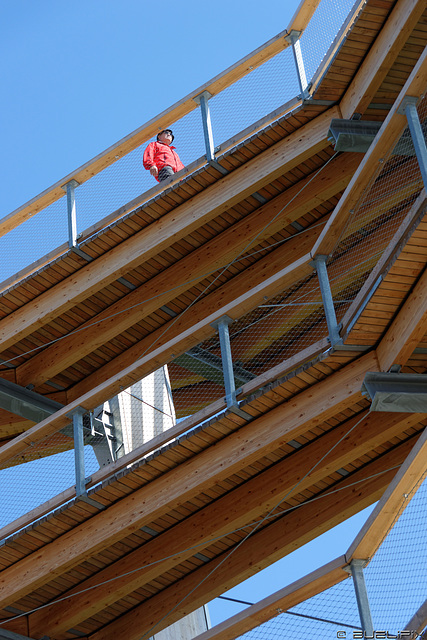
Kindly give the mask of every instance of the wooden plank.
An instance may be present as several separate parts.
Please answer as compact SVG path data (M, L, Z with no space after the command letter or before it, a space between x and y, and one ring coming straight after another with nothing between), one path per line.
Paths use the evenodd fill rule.
M68 629L77 625L90 616L154 579L194 554L194 545L208 544L210 540L254 521L285 497L289 497L313 485L336 469L345 466L351 460L397 433L419 421L416 416L383 414L381 421L371 415L362 420L357 416L313 443L308 447L263 472L262 477L257 476L188 518L128 555L70 591L61 602L49 607L49 621L47 626L45 611L41 610L31 615L29 620L31 635L46 633L57 638ZM107 581L106 585L97 589L89 599L86 590ZM121 573L123 578L114 580L114 591L110 587L109 580L116 578ZM137 574L125 575L137 566L141 567ZM168 561L159 562L165 555L167 548ZM340 440L344 439L340 448L335 447ZM350 431L359 423L358 430ZM298 477L303 477L303 481L297 482ZM317 463L317 468L309 473Z
M378 346L377 351L380 366L382 371L388 371L393 364L399 364L404 365L410 357L416 347L427 331L427 269L426 269L405 302L399 313Z
M85 164L56 183L31 200L0 220L0 237L65 195L62 186L73 179L81 184L132 151L155 135L163 129L197 108L194 98L207 89L213 97L288 47L289 43L284 39L285 35L295 28L301 30L306 27L320 0L303 0L299 6L288 27L270 40L188 95Z
M333 108L287 138L225 177L188 202L176 208L171 217L167 215L126 241L117 246L26 306L15 312L14 317L5 318L0 324L3 332L3 348L24 337L53 318L142 263L157 255L161 251L232 206L278 175L282 174L319 150L328 146L327 135L330 119L338 116L338 108Z
M348 88L340 103L342 117L349 120L355 113L364 114L372 101L378 89L390 70L408 37L424 12L424 3L417 0L399 0L396 4L358 71L356 76Z
M403 114L399 114L398 110L405 95L420 96L424 91L426 86L427 64L427 48L420 58L403 88L370 147L345 191L331 218L315 244L312 251L313 257L319 254L329 255L338 241L352 213L359 203L367 186L372 183L376 176L381 172L383 160L393 148L407 124L407 119Z
M348 549L345 555L348 563L353 559L369 559L373 557L388 531L393 524L400 510L406 507L408 503L407 497L411 494L415 486L426 471L427 447L427 429L425 429L408 455L404 463L391 484Z
M369 353L306 391L302 391L293 401L275 409L239 430L187 462L170 471L133 494L124 498L51 544L37 557L28 557L23 560L19 568L12 566L0 575L0 609L8 605L25 593L45 583L55 575L63 572L97 552L129 534L167 512L177 501L181 504L216 482L225 478L241 468L243 461L247 465L269 451L277 448L310 427L327 419L361 397L360 388L366 371L378 371L375 354ZM16 443L13 450L9 444L0 449L0 461L20 449ZM22 435L15 439L26 446L31 439L31 435L25 443ZM41 433L47 427L41 423L37 428ZM69 407L64 409L64 419L69 411ZM58 423L58 416L52 422Z
M344 555L339 557L284 588L274 593L248 608L195 637L194 640L233 640L256 627L312 597L326 590L348 578L348 573L343 570L346 565Z

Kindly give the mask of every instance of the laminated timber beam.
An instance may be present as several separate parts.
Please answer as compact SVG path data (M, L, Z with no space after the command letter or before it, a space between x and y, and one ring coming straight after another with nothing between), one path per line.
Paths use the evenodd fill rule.
M101 571L61 597L61 602L49 607L47 623L45 608L29 616L29 626L32 635L46 633L60 640L63 633L109 605L154 579L194 555L194 544L202 551L202 542L207 546L211 540L255 520L272 508L279 500L304 491L337 470L408 429L418 424L420 416L403 414L382 414L380 418L366 412L364 420L358 415L314 441L216 501ZM116 579L118 575L125 574L138 566L142 567L139 572ZM105 586L93 590L90 597L86 590L105 582ZM161 562L165 555L167 549L168 560ZM114 589L111 590L110 580L114 580ZM297 481L307 473L302 483ZM340 447L335 446L343 438ZM317 467L309 473L317 463ZM360 422L357 429L353 428Z
M310 175L209 241L121 299L79 327L79 332L66 337L35 355L31 360L18 367L17 378L23 387L30 383L36 386L72 364L159 308L206 277L206 273L225 266L243 250L248 251L251 238L256 237L257 244L270 237L306 213L345 189L360 161L359 154L346 154L334 160L318 174ZM191 273L191 283L187 282ZM172 281L175 287L169 287ZM102 321L102 325L93 324ZM290 246L289 255L293 254ZM268 225L269 218L273 222Z
M234 640L245 633L277 616L281 612L285 612L312 597L332 587L348 578L348 573L343 569L347 564L343 555L332 561L291 584L281 589L253 605L195 637L193 640Z
M208 449L92 518L47 546L43 553L32 554L17 564L3 571L0 577L0 608L7 606L23 595L86 559L92 554L112 544L165 513L175 504L188 500L216 482L229 476L243 465L247 465L307 430L338 413L361 398L360 390L365 372L378 370L375 354L369 353L298 395L292 402L278 407L219 442L212 449ZM7 444L0 452L0 458L4 450L11 446ZM69 407L62 411L69 413Z
M381 341L377 348L377 352L381 371L389 371L392 365L397 364L402 366L406 364L411 355L427 331L427 267L423 273L390 327Z
M313 259L316 255L330 255L345 228L352 214L357 207L366 189L382 170L384 160L392 150L407 125L406 116L397 112L405 96L419 96L423 94L426 88L427 66L427 47L417 63L382 125L380 130L374 140L345 191L328 223L320 235L312 250Z
M189 201L184 203L133 236L126 240L2 320L0 324L2 335L2 350L21 339L78 303L160 252L242 200L287 171L329 146L327 138L330 120L339 116L339 108L333 107L257 156L207 188Z
M108 400L124 388L128 387L165 364L172 356L185 352L203 338L212 335L213 329L211 324L224 315L232 317L238 308L240 315L250 310L260 302L266 294L274 295L297 279L311 273L313 268L309 265L309 254L294 262L291 267L283 269L266 280L246 294L215 311L201 321L195 324L191 322L189 327L175 338L169 339L165 344L139 359L125 369L119 366L119 373L81 395L57 412L0 449L0 463L8 460L15 455L22 452L28 445L59 430L68 424L66 416L80 406L89 410ZM149 340L151 347L153 337Z
M419 0L398 0L387 20L346 92L340 103L341 114L344 119L350 119L355 113L364 114L401 51L405 43L425 10L425 3Z
M293 16L287 29L281 32L261 46L213 78L109 148L28 202L0 220L0 236L4 235L17 226L63 196L62 186L73 179L81 184L112 164L119 158L129 153L171 124L197 108L194 98L204 91L208 91L212 96L216 95L291 45L284 38L291 30L304 31L318 5L321 0L302 0Z
M90 635L90 640L114 640L118 637L124 637L128 640L142 640L163 628L269 565L283 557L379 499L396 473L396 467L402 463L414 443L414 437L398 447L347 477L336 485L339 493L327 493L320 499L292 510L265 528L257 531L240 546L236 545L233 553L225 552L216 558L147 600L128 613ZM285 503L283 509L290 508ZM171 612L168 617L164 612Z

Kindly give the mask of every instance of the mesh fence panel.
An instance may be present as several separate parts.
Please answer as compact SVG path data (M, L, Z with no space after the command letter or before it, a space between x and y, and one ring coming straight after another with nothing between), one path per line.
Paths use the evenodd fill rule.
M68 239L67 200L65 196L41 211L36 215L0 238L0 251L1 255L0 266L0 282L8 278L26 267L34 261L42 257L57 247Z
M408 496L402 496L402 510L398 515L394 524L375 555L364 571L374 627L376 629L388 629L392 634L402 630L426 599L427 587L427 471Z
M339 31L347 17L361 2L352 0L322 0L315 11L311 20L301 37L301 48L307 81L310 82Z
M209 101L215 144L219 144L288 101L300 92L291 48L288 48L248 74ZM148 142L121 158L86 182L76 188L76 207L78 233L158 184L142 166L142 156ZM0 281L4 280L66 241L68 237L66 198L62 199L38 213L35 217L0 239L0 248L3 257L0 267ZM322 0L302 38L302 49L306 67L307 79L311 78L351 7L352 3L347 0ZM199 107L178 121L167 123L174 131L177 150L185 166L205 154L203 131Z
M427 483L426 473L409 495L403 496L401 509L388 533L374 556L364 571L372 617L375 630L384 630L390 634L386 637L397 637L424 602L427 591ZM326 638L354 638L352 630L360 630L361 626L352 578L349 578L268 621L239 637L245 640L273 640L291 637Z
M383 164L383 168L379 175L366 189L357 206L354 210L328 263L328 274L331 282L338 323L388 246L402 222L409 213L423 186L422 176L410 137L409 129L407 126L395 148ZM420 111L420 121L424 123L427 113L424 105ZM348 301L341 304L338 302L340 298Z
M75 484L75 473L74 448L72 434L72 426L65 429L29 446L20 454L11 459L0 468L0 484L2 488L2 506L0 518L0 528L7 525ZM84 450L86 477L100 468L91 447L86 446ZM86 436L89 428L85 428Z
M248 632L238 637L245 640L272 640L295 637L316 638L336 638L338 631L346 630L348 637L351 637L351 629L360 629L360 623L355 595L351 580L346 580L305 601Z

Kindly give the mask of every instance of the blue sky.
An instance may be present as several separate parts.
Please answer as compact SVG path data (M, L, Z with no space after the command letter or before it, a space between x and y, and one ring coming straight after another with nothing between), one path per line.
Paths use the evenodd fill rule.
M154 3L143 0L75 0L71 3L60 0L15 0L1 3L0 14L2 59L1 76L3 95L0 123L2 146L1 162L0 218L30 199L256 48L285 28L298 5L296 0L270 0L260 12L260 0L216 0L210 4L195 1ZM246 600L257 601L344 552L366 517L366 513L285 559L232 591L232 596ZM213 623L237 612L241 607L218 600L210 609Z

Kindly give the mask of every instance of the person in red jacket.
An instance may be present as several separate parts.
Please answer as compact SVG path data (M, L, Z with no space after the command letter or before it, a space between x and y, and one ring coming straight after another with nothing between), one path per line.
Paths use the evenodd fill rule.
M151 175L155 177L158 183L172 176L176 172L180 170L184 167L172 143L174 139L173 133L170 129L166 129L157 134L157 141L149 144L144 153L143 158L143 164L145 169L150 171Z

